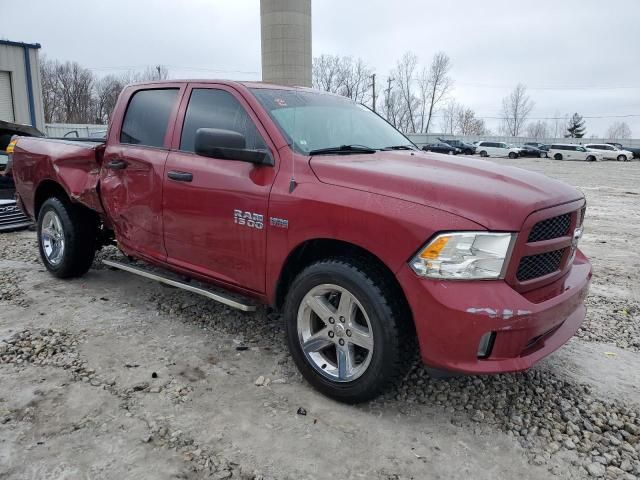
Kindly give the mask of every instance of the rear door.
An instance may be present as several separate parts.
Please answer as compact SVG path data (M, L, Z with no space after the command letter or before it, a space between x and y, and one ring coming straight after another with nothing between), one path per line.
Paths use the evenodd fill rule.
M266 234L269 194L277 171L278 161L275 157L275 166L259 165L241 161L201 156L194 152L195 132L200 128L215 128L235 131L245 135L247 149L269 149L274 156L275 151L266 132L251 108L237 91L227 86L210 84L190 84L180 108L178 125L183 125L181 131L176 131L173 142L174 149L169 155L165 170L163 207L164 237L168 258L168 262L224 283L240 286L256 292L265 292Z
M106 213L114 227L117 239L124 250L155 259L166 259L163 237L162 218L162 203L164 170L180 99L184 86L177 84L163 84L162 88L133 88L124 92L120 101L126 103L126 109L115 112L112 125L119 125L121 128L111 128L101 169L101 195Z

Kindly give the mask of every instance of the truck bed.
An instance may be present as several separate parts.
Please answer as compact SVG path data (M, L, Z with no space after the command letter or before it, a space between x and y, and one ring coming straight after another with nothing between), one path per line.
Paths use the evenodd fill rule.
M102 212L102 208L97 189L99 179L102 156L104 149L104 141L99 139L78 141L66 139L55 139L28 137L23 137L18 140L13 155L13 165L12 172L16 181L17 193L26 212L30 217L35 218L35 211L34 207L38 190L46 181L52 181L62 186L70 196L71 200L81 203L95 211Z

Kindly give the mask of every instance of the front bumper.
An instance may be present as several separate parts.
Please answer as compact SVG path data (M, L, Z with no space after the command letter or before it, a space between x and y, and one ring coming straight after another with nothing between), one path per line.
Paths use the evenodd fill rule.
M570 272L552 284L521 294L504 281L443 281L418 278L408 266L403 267L397 275L404 290L413 314L423 362L432 367L445 370L470 374L498 373L525 370L566 343L576 332L584 320L586 313L584 301L587 295L592 272L590 262L578 250ZM495 332L495 337L490 354L485 358L478 358L478 349L481 338L488 332Z

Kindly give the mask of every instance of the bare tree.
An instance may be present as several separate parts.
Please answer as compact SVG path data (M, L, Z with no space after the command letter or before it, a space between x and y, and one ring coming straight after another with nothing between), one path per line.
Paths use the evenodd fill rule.
M96 119L98 123L108 123L109 119L121 92L128 82L125 78L112 75L108 75L95 82L94 91L94 99L95 103Z
M438 52L433 57L427 78L428 89L428 94L424 102L429 104L427 121L423 132L428 133L434 111L453 86L453 81L449 76L449 72L451 68L451 62L449 57L443 52Z
M529 123L526 128L526 136L539 139L540 138L545 138L549 136L549 127L547 123L543 121L539 120L538 121Z
M418 111L420 102L413 92L412 84L417 66L417 56L411 52L406 52L398 62L396 68L397 85L402 99L404 103L405 110L403 131L417 132L416 127L416 111Z
M74 62L63 62L42 57L40 63L40 70L45 118L47 123L107 123L120 93L126 84L142 81L163 80L169 77L168 69L161 65L146 68L143 72L127 72L119 76L111 75L102 78L98 78L89 70Z
M344 81L343 76L342 63L340 57L336 56L324 54L313 59L312 70L312 83L314 88L333 93L338 93Z
M370 87L371 77L373 70L361 59L354 59L351 57L342 57L323 54L319 57L314 58L312 70L312 82L314 87L318 89L342 95L352 99L360 103L364 103L369 101L371 97Z
M457 129L457 121L459 112L462 110L462 106L454 100L449 100L442 111L441 129L443 134L455 134Z
M514 90L509 95L503 99L502 112L502 129L505 134L512 136L518 136L521 132L528 116L533 108L534 103L526 93L526 86L522 84L518 84Z
M471 109L460 106L456 114L456 133L463 135L486 135L487 131L484 120L476 117L475 112Z
M606 137L611 140L627 139L631 138L632 134L631 130L627 123L623 121L617 121L610 125L607 131Z

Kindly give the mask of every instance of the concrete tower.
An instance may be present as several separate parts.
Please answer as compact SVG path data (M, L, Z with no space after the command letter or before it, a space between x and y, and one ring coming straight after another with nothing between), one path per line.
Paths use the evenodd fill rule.
M287 85L311 86L312 80L311 18L311 0L261 0L261 30L262 52L262 81Z

